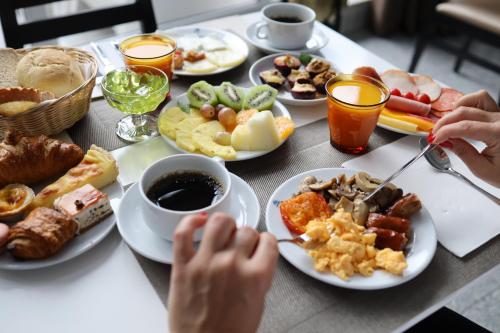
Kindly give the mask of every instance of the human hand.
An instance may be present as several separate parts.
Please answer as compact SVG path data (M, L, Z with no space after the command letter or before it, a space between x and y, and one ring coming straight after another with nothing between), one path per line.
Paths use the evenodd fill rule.
M168 304L170 328L171 332L253 332L257 330L264 307L265 296L270 287L278 256L277 240L269 233L260 233L248 227L236 229L235 220L226 214L216 213L207 219L206 215L194 215L184 218L176 229L174 236L174 260L172 271ZM192 237L195 230L205 225L203 237L198 252L194 250Z
M482 90L475 93L469 94L462 97L455 106L455 110L442 118L436 123L433 130L434 138L433 143L439 144L448 141L450 144L446 146L452 150L469 168L476 176L497 187L500 187L500 111L494 100L490 97L486 91ZM463 139L469 139L481 141L488 146L480 152L473 146Z

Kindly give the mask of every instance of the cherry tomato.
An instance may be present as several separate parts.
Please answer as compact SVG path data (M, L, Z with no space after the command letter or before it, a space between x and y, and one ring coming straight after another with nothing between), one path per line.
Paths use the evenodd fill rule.
M430 104L431 102L431 101L430 97L426 94L425 93L423 94L418 95L418 101L426 104Z
M391 95L396 96L402 96L402 95L399 89L395 88L391 90Z
M411 92L407 92L404 96L404 98L411 99L411 100L415 100L415 95Z
M213 119L215 115L215 109L212 105L208 104L204 104L200 109L201 114L204 118L209 119Z

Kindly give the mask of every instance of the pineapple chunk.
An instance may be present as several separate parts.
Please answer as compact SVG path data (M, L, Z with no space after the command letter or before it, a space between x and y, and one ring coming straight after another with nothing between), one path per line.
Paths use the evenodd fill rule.
M236 153L235 149L231 146L224 146L219 144L214 141L215 135L219 132L225 131L225 127L217 121L213 120L202 124L198 126L193 130L192 135L192 140L197 149L199 149L203 153L209 156L218 156L226 160L236 159Z
M172 107L161 114L158 124L159 130L161 134L166 135L171 138L175 140L176 136L176 130L175 128L176 124L189 117L189 114L185 113L178 107Z

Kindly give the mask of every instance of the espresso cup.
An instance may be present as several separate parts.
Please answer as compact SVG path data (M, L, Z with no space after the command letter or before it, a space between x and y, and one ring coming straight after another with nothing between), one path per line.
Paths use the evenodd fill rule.
M304 48L308 40L312 37L316 15L314 11L308 7L303 5L291 3L278 3L265 6L262 10L263 22L257 23L256 36L260 39L266 39L269 45L278 49L291 50ZM292 20L296 20L299 22L286 22L275 20L279 18Z
M173 241L174 232L182 218L188 215L205 212L209 214L216 212L229 212L230 203L231 177L224 165L224 161L219 158L210 158L205 156L192 154L181 154L167 157L156 162L146 169L141 176L139 183L139 188L141 199L141 206L142 216L147 226L156 234L160 237L169 241ZM179 173L182 172L198 172L210 176L220 183L223 193L221 197L209 206L190 211L178 211L164 208L157 205L147 197L147 193L153 185L166 176L173 173ZM198 229L195 233L193 239L197 241L201 240L202 234L202 229Z

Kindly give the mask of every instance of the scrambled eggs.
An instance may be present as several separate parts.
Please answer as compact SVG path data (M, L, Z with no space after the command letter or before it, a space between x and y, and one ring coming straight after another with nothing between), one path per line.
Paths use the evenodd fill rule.
M396 275L402 275L403 271L408 266L404 255L401 251L397 251L387 248L381 250L375 249L375 244L376 234L372 233L364 234L365 228L355 223L354 222L350 213L339 210L329 218L311 220L306 226L306 233L311 239L303 245L308 250L309 254L314 260L314 266L316 270L323 272L331 272L345 281L355 273L359 273L364 276L368 276L372 275L375 269L380 268Z

